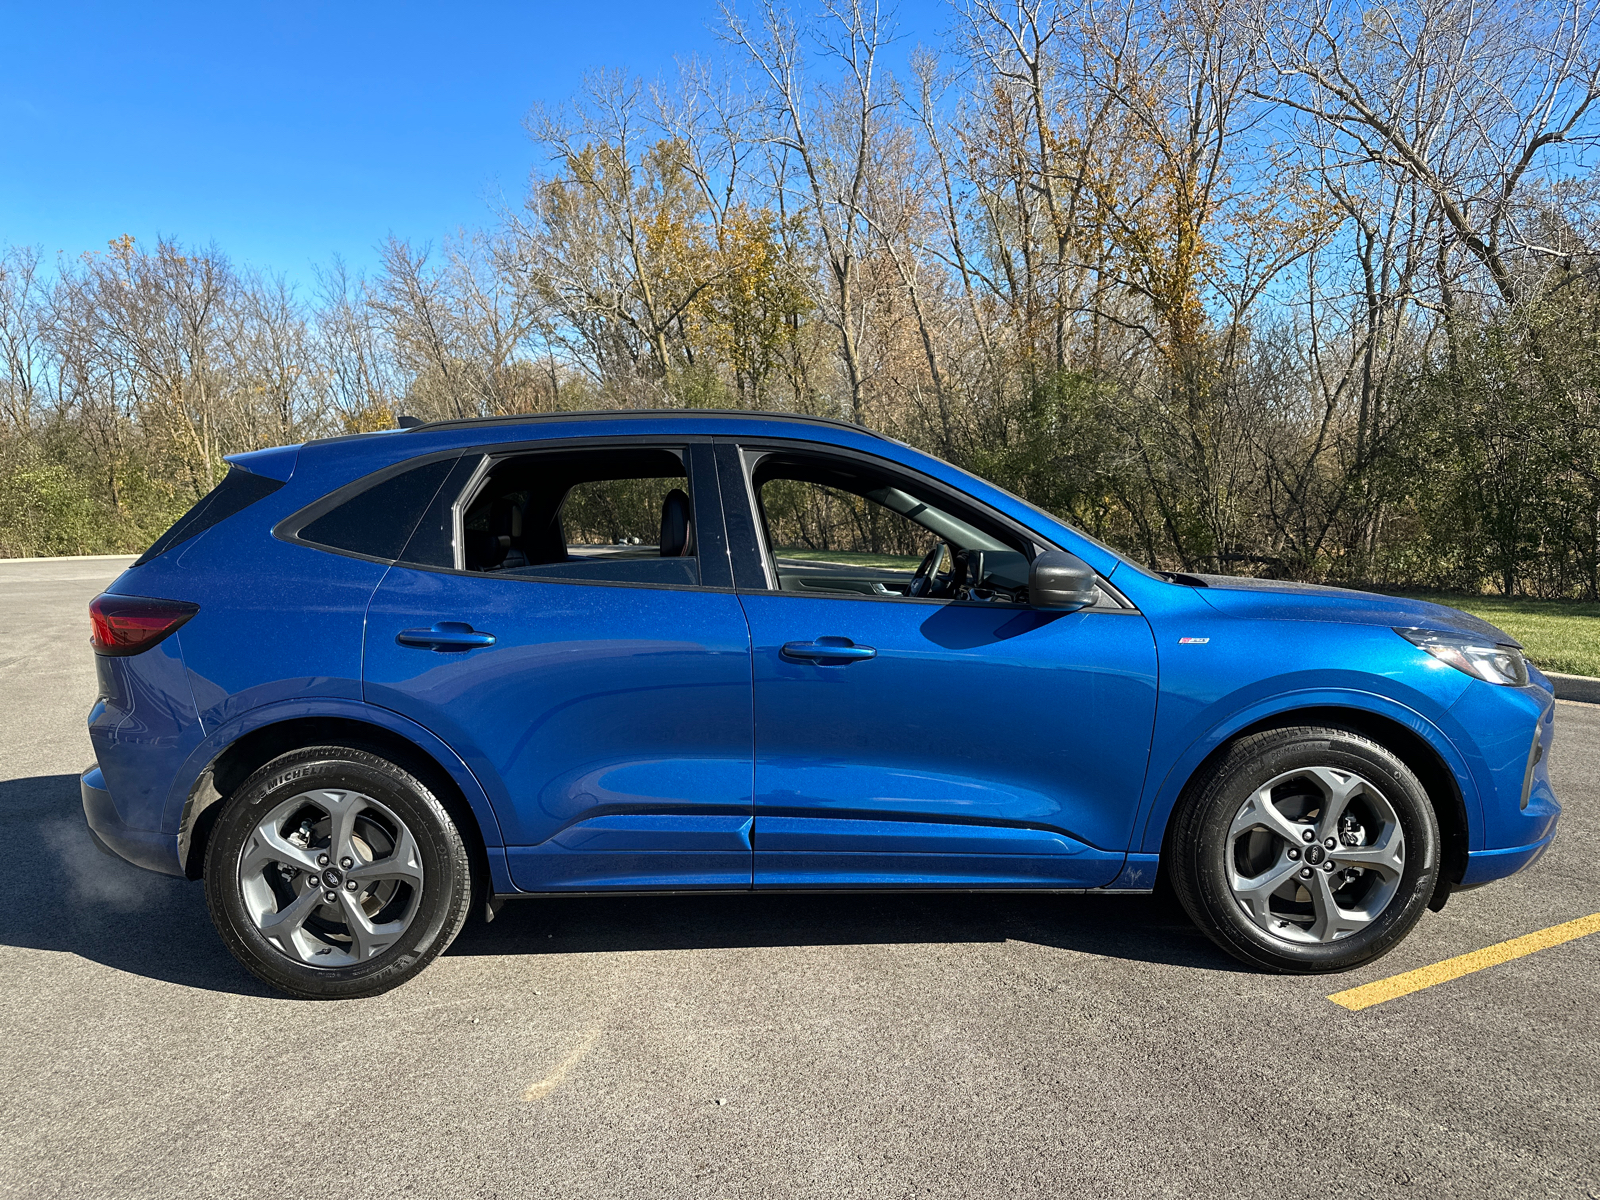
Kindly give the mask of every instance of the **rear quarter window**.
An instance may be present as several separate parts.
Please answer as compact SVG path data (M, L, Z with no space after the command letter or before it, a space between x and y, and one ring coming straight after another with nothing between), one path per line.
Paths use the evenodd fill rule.
M294 539L324 548L390 561L399 559L418 524L456 464L456 457L445 457L404 470L363 487L357 483L351 496L345 488L334 494L335 504L299 527Z
M135 566L143 565L176 546L191 539L280 489L284 483L234 467L216 486L163 534L135 561Z

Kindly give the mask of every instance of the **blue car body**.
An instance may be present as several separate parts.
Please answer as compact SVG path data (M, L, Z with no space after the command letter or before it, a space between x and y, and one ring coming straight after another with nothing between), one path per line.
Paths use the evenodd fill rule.
M1005 492L943 462L854 426L755 415L661 412L469 422L328 440L231 457L233 470L261 483L262 498L122 573L109 592L196 604L195 616L143 654L98 658L100 694L88 722L97 761L81 783L88 823L100 843L144 868L197 878L216 801L282 748L358 739L424 768L453 792L494 895L653 890L917 887L1141 891L1153 886L1170 817L1187 781L1231 738L1275 721L1334 719L1372 733L1416 770L1440 813L1446 885L1470 888L1527 866L1550 844L1559 811L1546 771L1554 708L1551 684L1535 670L1527 687L1496 686L1456 670L1394 633L1396 627L1485 632L1477 619L1441 606L1329 588L1243 579L1157 576ZM488 576L311 545L285 530L292 517L417 463L440 463L442 497L480 460L513 451L636 444L676 446L694 486L698 582L581 582ZM1063 613L1006 605L780 591L763 578L739 452L750 446L800 447L874 463L957 493L1036 543L1079 555L1119 597L1118 606ZM876 651L869 660L792 658L783 647L827 639ZM416 631L490 631L493 644L442 648L403 640Z

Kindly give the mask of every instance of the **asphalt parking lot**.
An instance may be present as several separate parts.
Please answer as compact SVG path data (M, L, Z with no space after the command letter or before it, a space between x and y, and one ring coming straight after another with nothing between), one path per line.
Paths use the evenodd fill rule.
M0 886L0 1194L21 1196L574 1197L1600 1196L1600 935L1582 938L1354 1013L1329 1002L1328 994L1600 911L1600 707L1561 703L1552 771L1567 812L1555 848L1524 875L1454 899L1386 959L1345 977L1266 977L1235 966L1170 905L1148 898L954 895L572 899L509 904L494 925L476 924L415 983L374 1000L313 1004L276 997L235 964L213 932L199 886L147 874L97 852L83 827L76 774L91 758L83 720L95 692L85 604L122 566L113 560L0 564L0 823L6 852Z

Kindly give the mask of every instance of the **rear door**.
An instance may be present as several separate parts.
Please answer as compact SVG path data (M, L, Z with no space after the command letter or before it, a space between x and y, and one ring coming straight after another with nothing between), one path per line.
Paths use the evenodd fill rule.
M751 693L748 631L731 579L709 443L625 442L467 457L373 597L368 617L364 676L366 699L415 719L456 748L490 793L504 837L512 880L524 891L744 888L751 886Z
M719 446L728 527L752 636L755 702L755 881L757 887L953 886L1089 888L1111 883L1124 863L1149 752L1156 697L1156 656L1149 623L1107 591L1105 604L1076 613L1037 612L1017 600L1033 547L998 518L884 464L780 446ZM964 596L910 594L916 566L942 541L979 566ZM947 577L954 564L945 556L934 572Z

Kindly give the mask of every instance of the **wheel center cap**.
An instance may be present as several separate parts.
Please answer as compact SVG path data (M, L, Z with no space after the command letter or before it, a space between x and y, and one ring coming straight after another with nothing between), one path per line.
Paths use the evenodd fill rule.
M340 871L332 867L328 867L322 874L322 881L325 886L329 888L338 888L342 882L342 875Z
M1321 845L1313 844L1306 847L1304 853L1305 862L1312 866L1320 865L1327 856L1326 850Z

